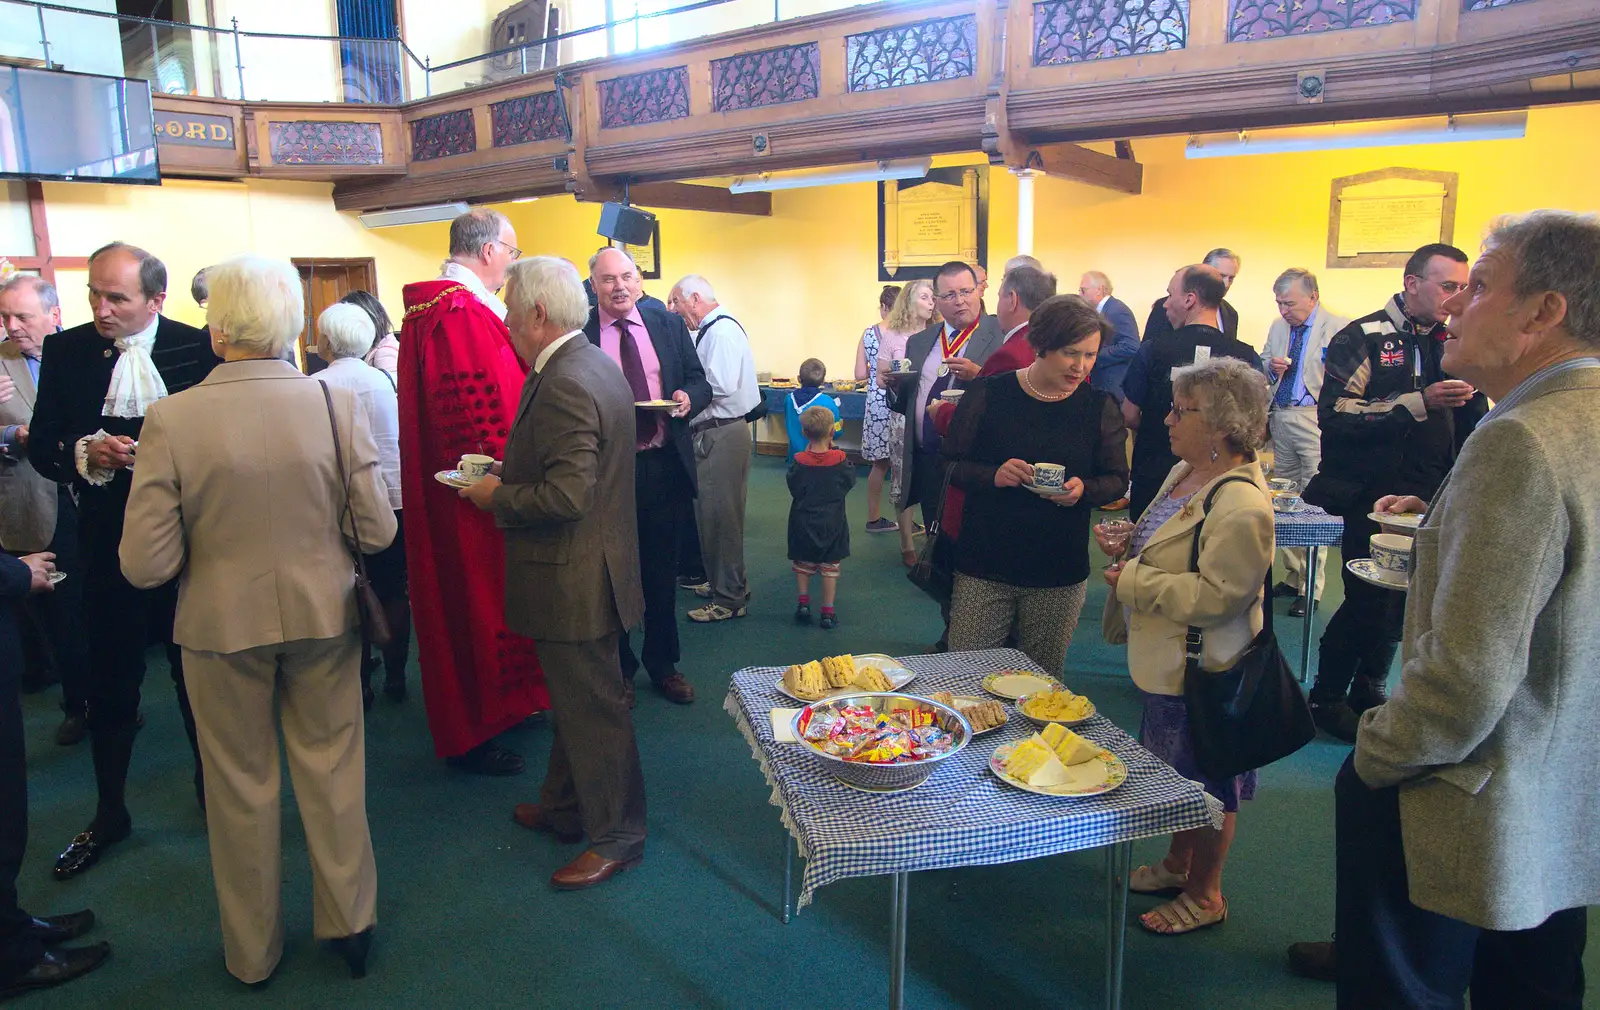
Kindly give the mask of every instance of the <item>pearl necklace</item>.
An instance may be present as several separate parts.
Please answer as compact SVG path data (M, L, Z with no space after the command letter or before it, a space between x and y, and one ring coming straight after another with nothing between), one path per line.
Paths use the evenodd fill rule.
M1030 365L1018 373L1025 388L1034 397L1045 401L1054 402L1062 400L1070 396L1070 391L1056 394L1048 394L1040 392L1029 379Z

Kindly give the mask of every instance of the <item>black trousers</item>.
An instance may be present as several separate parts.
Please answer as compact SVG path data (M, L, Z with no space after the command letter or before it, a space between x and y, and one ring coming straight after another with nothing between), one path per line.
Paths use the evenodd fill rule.
M634 653L628 631L619 637L619 658L623 680L633 680L641 664L652 680L659 683L673 673L681 655L676 607L679 542L683 522L693 523L693 491L675 447L669 444L660 448L641 452L636 455L636 508L642 588L645 605L643 643L639 656Z
M1342 575L1345 598L1328 622L1320 642L1318 669L1310 699L1315 703L1333 704L1344 699L1355 677L1379 683L1386 681L1403 633L1405 593L1376 587L1360 580L1345 570ZM1346 560L1370 557L1369 538L1380 531L1378 526L1363 514L1344 517L1342 552Z
M1410 902L1402 840L1397 788L1370 789L1355 772L1352 754L1341 769L1336 782L1336 921L1339 1010L1459 1010L1470 987L1473 1010L1581 1010L1585 985L1582 958L1586 940L1587 910L1582 907L1560 911L1532 930L1492 931L1419 908Z
M705 581L707 575L704 563L696 518L692 508L687 511L685 519L680 523L678 576Z
M86 712L89 652L83 626L83 570L79 541L77 508L68 490L58 486L58 507L55 534L46 550L56 555L55 566L68 577L50 592L33 595L19 604L19 622L25 649L32 653L28 666L35 669L52 668L62 687L62 711L69 715L82 715ZM49 678L42 678L41 685L51 682Z
M26 848L28 803L27 798L24 730L20 698L21 656L14 633L9 629L0 629L0 984L6 984L30 970L43 957L43 947L26 927L31 917L19 907L16 883ZM0 621L12 622L11 613L0 613Z

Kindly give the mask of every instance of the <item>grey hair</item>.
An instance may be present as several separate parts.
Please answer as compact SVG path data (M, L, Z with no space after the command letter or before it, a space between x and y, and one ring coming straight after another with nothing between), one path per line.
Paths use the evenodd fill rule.
M1095 270L1085 272L1083 276L1104 290L1107 296L1111 295L1114 289L1111 280L1105 273Z
M685 298L699 295L706 303L715 302L716 298L712 287L705 277L695 274L690 274L680 279L674 286Z
M1000 287L1000 295L1009 291L1016 295L1021 305L1031 313L1046 301L1056 295L1057 281L1054 275L1032 267L1022 266L1008 271L1005 275Z
M1274 295L1281 296L1288 292L1289 288L1298 282L1301 288L1306 294L1314 296L1319 295L1319 288L1317 279L1315 274L1304 268L1292 267L1283 271L1275 280L1273 284Z
M206 319L213 335L231 347L240 348L265 357L279 358L305 328L304 290L296 268L286 261L255 255L243 255L214 266L208 272L210 291Z
M1518 216L1502 216L1490 224L1483 246L1484 252L1500 251L1510 258L1516 272L1513 288L1519 299L1554 291L1566 300L1565 328L1577 342L1591 348L1600 346L1600 216L1545 208Z
M191 297L198 304L202 304L209 300L209 287L206 276L206 267L195 273L191 281Z
M1204 265L1215 266L1217 260L1224 259L1231 259L1238 265L1242 267L1242 259L1237 253L1226 247L1219 247L1211 250L1206 254L1202 261Z
M532 315L536 305L543 306L547 319L565 332L581 329L588 320L590 311L587 296L575 266L565 259L548 256L536 256L520 260L510 266L507 276L506 299L509 317L525 318Z
M31 287L40 301L42 311L47 314L60 305L59 295L55 287L38 275L28 274L19 274L0 284L0 293L27 287Z
M1264 376L1245 361L1229 357L1212 357L1206 362L1175 369L1172 378L1173 395L1192 396L1199 400L1202 417L1208 427L1222 436L1233 451L1248 455L1261 448L1266 439L1269 393Z
M590 257L588 265L591 276L593 275L594 269L600 255L608 251L613 251L623 256L637 272L637 263L627 250L616 246L603 246Z
M370 350L377 336L375 323L370 314L359 305L346 302L338 302L326 308L317 319L317 332L334 358L361 358Z
M478 208L458 216L452 221L449 233L449 256L475 256L480 254L484 245L498 241L501 231L509 222L505 215L491 208Z
M91 268L96 259L108 253L119 251L125 252L134 258L139 266L140 287L145 299L153 299L165 292L167 288L167 273L165 265L155 256L143 249L120 241L113 241L94 251L87 259Z
M1019 254L1007 260L1002 271L1002 279L1016 268L1027 267L1040 271L1045 272L1042 262L1033 256L1026 254Z

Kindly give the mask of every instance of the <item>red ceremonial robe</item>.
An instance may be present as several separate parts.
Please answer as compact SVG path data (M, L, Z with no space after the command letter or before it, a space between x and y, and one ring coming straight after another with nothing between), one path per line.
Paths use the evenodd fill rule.
M550 705L533 642L506 629L503 537L491 514L479 510L433 477L439 471L454 470L461 455L480 452L500 459L519 402L526 369L511 346L506 325L465 286L445 279L405 285L398 371L401 471L408 577L425 704L437 756L457 757Z

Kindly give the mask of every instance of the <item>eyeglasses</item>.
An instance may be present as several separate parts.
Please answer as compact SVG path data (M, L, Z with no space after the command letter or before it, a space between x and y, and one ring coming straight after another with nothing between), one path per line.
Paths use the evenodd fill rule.
M1186 408L1175 404L1171 407L1170 414L1176 416L1181 420L1184 415L1189 414L1197 414L1201 413L1201 408Z
M971 297L976 293L976 289L972 288L964 288L954 290L935 296L938 301L951 302L960 299L966 299Z
M1464 290L1468 285L1452 281L1441 281L1435 283L1448 295L1453 295L1458 292Z
M520 259L522 251L516 247L499 240L492 240L494 244L503 246L509 253L513 262Z

